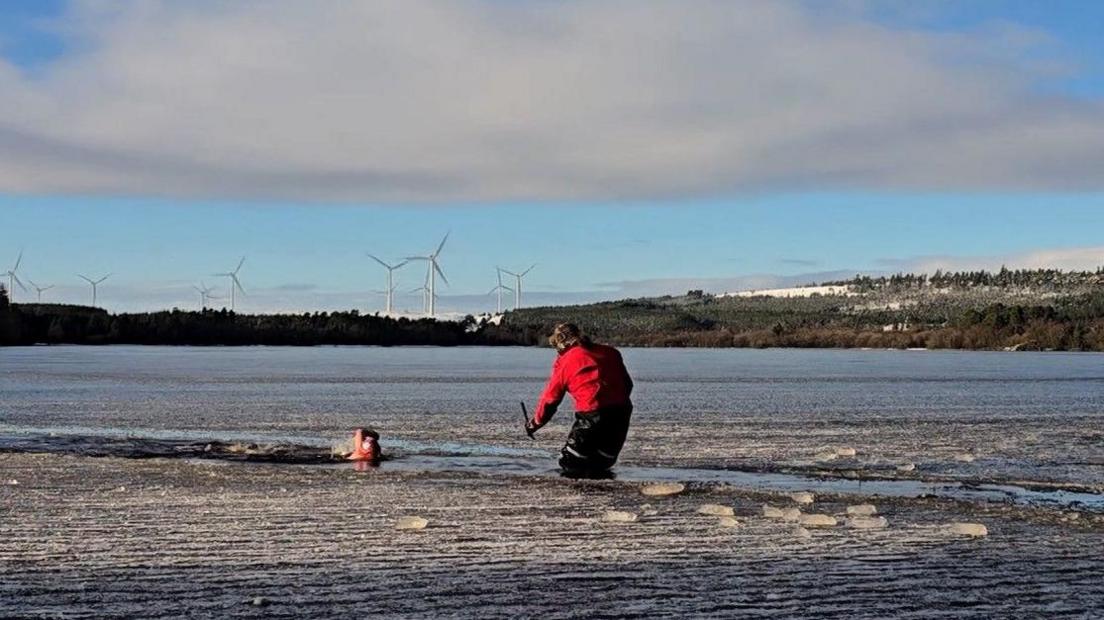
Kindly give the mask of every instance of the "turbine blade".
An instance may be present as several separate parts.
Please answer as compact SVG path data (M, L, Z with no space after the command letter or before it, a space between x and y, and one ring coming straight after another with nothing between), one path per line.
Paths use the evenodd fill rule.
M442 279L446 285L450 285L445 275L436 262L437 261L433 261L432 264L433 268Z
M538 265L534 264L530 266L530 267L520 274L520 276L524 276L537 266Z
M21 290L26 291L27 291L26 287L24 285L20 280L17 275L15 275L12 271L11 276L16 284L18 284Z
M372 259L378 263L385 268L390 269L391 267L386 263L377 257L370 253L366 254Z
M202 293L200 294L202 295L206 295L206 291L198 287L193 285L192 288L198 292Z
M434 258L439 255L445 244L448 238L452 231L448 231L433 254Z
M109 273L101 278L96 282L97 284L101 283L107 279L114 274Z
M246 257L242 256L236 268L236 269L232 272L236 274L241 268L244 263Z
M400 268L406 265L409 261L410 260L403 260L402 262L398 263L392 267L389 268L393 270Z
M430 260L430 257L424 256L411 256L404 259L406 262L415 261L421 261Z
M501 271L509 275L517 277L518 275L508 270L502 269Z
M28 277L28 281L31 285L31 286L37 290L40 290L40 286L39 288L38 285L29 278Z
M234 287L235 285L242 295L246 295L246 293L240 282L235 274L231 276Z
M91 284L93 284L93 281L89 278L85 276L80 274L76 274L78 277L86 281Z
M41 289L41 291L44 291L49 290L55 287L55 285L50 285Z
M23 256L23 250L20 250L20 251L12 271L17 271L21 263L21 260Z

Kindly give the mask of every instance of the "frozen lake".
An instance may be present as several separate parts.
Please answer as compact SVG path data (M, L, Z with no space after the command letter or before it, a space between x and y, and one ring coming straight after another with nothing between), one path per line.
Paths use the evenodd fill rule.
M580 617L580 604L593 617L1092 617L1104 606L1100 490L1104 480L1104 357L1088 355L858 351L628 350L624 353L639 385L634 426L616 480L570 481L551 472L570 417L564 411L533 443L521 433L518 400L533 402L552 361L551 351L538 349L192 348L0 348L0 575L0 617L228 617L287 618L373 613L387 617ZM328 445L346 438L351 426L371 424L383 431L385 451L400 457L375 469L330 462ZM206 452L217 440L280 444L308 460L241 463ZM813 491L815 502L798 508L836 524L807 529L768 515L763 505L796 509L793 491ZM872 501L884 524L874 529L857 528L848 509ZM686 491L669 497L643 496L645 480L685 481ZM989 535L980 539L953 532L954 522L981 523ZM424 531L397 532L395 523L412 514L428 520ZM733 510L735 527L700 512L705 505ZM632 523L606 522L607 510L639 517ZM173 458L89 458L81 454Z

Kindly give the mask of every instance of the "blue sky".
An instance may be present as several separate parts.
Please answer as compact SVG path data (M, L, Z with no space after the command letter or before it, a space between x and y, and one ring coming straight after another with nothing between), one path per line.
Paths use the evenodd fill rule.
M592 29L607 3L568 3L516 9L476 1L469 15L446 5L391 6L378 15L299 15L294 3L277 3L260 18L243 3L121 4L111 11L65 2L11 1L0 18L0 151L0 268L26 250L20 275L58 288L46 294L59 301L82 301L88 294L74 273L115 273L101 291L102 304L117 311L195 304L190 286L246 256L243 310L378 309L383 275L364 255L368 250L390 259L428 251L451 230L441 263L452 285L442 290L442 307L465 312L490 309L495 264L512 269L538 264L526 283L529 303L558 303L682 291L698 286L717 291L787 284L858 271L989 267L1002 264L1085 268L1104 263L1100 127L1104 81L1103 4L978 1L974 2L794 4L756 19L777 26L773 37L812 42L782 75L739 73L703 57L743 58L747 49L726 47L742 16L710 4L725 28L690 20L670 31L672 4L629 16L645 40L673 37L675 52L642 51ZM397 20L440 41L441 58L380 36L367 51L352 49L363 37L342 27L360 18ZM638 52L671 64L613 88L606 86ZM561 26L552 45L510 37L535 14ZM379 53L393 59L360 75L358 62L328 82L318 68ZM317 32L348 42L331 56L310 50ZM804 69L821 56L838 77L823 83ZM871 51L886 61L852 75L848 67ZM406 78L402 63L413 54L429 78ZM482 70L454 83L457 56ZM700 28L701 49L689 47L677 33ZM401 272L402 290L419 284L420 267ZM795 52L783 47L763 51L783 65ZM486 49L467 38L471 31L502 42ZM458 25L441 32L434 12L447 12ZM270 83L264 78L267 61L281 75ZM399 305L413 310L420 302L410 294ZM835 110L872 105L854 115Z

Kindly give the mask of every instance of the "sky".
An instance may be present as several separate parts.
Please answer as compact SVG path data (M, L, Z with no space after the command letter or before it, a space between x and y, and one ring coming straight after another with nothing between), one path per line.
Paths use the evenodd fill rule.
M239 311L380 310L385 273L367 254L391 260L430 252L447 232L439 307L452 313L494 310L495 266L517 271L535 265L523 284L523 303L544 305L684 292L694 287L716 292L811 283L862 273L1034 266L1089 270L1104 263L1104 40L1104 5L1083 2L842 0L755 2L629 0L326 2L7 0L0 15L0 272L9 270L22 250L19 278L47 286L46 301L89 302L90 290L76 275L111 276L99 289L99 305L118 311L197 306L201 281L226 297L224 272L245 255ZM399 270L399 309L419 311L423 265ZM16 288L16 301L35 296Z

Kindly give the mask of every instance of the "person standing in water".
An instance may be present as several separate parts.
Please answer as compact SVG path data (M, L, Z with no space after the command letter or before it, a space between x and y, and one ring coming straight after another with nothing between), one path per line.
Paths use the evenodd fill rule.
M633 407L630 397L634 384L616 348L594 343L573 323L560 323L555 328L548 341L558 352L551 374L532 419L527 422L526 430L531 436L552 418L566 393L570 393L575 403L575 420L561 453L559 465L567 473L591 474L605 472L615 464L627 436Z

